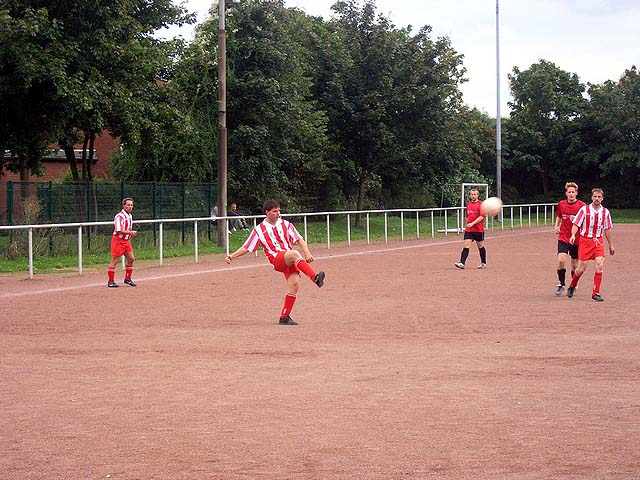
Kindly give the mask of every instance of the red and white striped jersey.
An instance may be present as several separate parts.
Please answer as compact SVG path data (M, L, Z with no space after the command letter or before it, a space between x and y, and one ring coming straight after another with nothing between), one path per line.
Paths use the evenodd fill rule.
M114 217L114 230L113 235L125 240L130 239L130 234L117 233L125 230L131 231L133 222L132 215L128 213L123 209Z
M577 225L581 236L589 238L600 238L603 236L604 230L612 228L612 222L609 210L603 206L597 211L594 209L593 204L589 204L580 208L573 221L573 224Z
M274 262L278 252L285 252L292 249L293 245L299 241L301 236L292 223L279 217L275 225L270 224L266 219L255 227L243 245L249 252L255 252L261 245L270 263Z

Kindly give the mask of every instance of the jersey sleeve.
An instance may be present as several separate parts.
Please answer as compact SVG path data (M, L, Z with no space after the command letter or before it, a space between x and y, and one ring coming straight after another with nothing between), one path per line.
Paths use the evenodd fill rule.
M586 206L582 206L577 213L574 219L573 220L573 224L578 226L579 227L581 226L584 221L586 217Z
M612 220L610 213L611 212L607 209L605 209L605 216L603 224L603 228L606 230L607 229L611 229L613 225Z
M258 236L257 229L258 227L256 226L242 246L244 248L251 253L257 251L261 244L259 234Z
M287 222L287 233L289 237L291 245L295 244L300 240L301 236L295 227L292 222Z
M114 218L114 230L116 233L121 232L124 230L124 220L121 214L117 214Z

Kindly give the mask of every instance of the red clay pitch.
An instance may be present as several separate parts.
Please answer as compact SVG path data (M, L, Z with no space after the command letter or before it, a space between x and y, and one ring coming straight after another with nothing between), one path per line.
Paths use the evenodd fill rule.
M292 316L299 326L276 325L284 294L284 279L267 265L265 258L246 256L226 267L222 256L206 257L199 265L138 266L134 274L138 287L106 288L106 271L60 276L0 276L0 479L417 479L640 479L640 330L636 272L640 271L635 239L640 235L639 225L615 225L614 240L618 253L606 260L601 304L590 300L594 264L590 265L573 299L554 296L556 238L549 227L488 233L488 269L476 270L479 259L474 245L465 271L454 269L463 241L456 235L437 240L331 248L312 245L316 269L328 272L324 288L320 289L304 278Z

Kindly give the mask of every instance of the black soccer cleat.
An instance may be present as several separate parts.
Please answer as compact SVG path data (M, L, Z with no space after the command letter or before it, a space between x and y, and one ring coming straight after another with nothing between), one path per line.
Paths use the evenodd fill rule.
M598 293L593 295L592 296L592 300L598 302L603 302L604 300L604 298Z
M570 286L567 290L567 296L568 298L572 298L574 294L575 288L576 287Z
M136 284L132 279L126 279L125 278L124 283L135 288Z
M119 286L118 284L112 281L109 281L107 285L110 288L118 288Z
M563 285L558 285L556 289L555 294L557 296L561 296L565 288L565 286Z
M297 325L298 323L293 320L290 316L285 316L287 317L281 317L279 320L279 325Z
M323 271L317 273L314 279L314 282L320 289L323 285L324 281L326 274L325 276L325 272L321 272Z

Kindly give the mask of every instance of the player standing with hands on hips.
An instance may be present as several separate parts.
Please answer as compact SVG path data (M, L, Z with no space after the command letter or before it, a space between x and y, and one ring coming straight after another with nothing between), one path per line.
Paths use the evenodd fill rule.
M571 257L571 278L573 276L578 264L578 245L570 243L571 232L574 219L580 208L587 204L577 199L578 189L578 185L572 181L565 184L565 190L566 200L562 200L558 203L554 228L556 234L558 234L557 249L557 255L558 261L557 268L558 284L554 295L561 296L565 288L567 260Z
M469 191L469 202L466 207L467 218L466 219L466 227L464 233L464 245L461 253L460 262L453 264L460 269L465 269L465 263L469 254L469 250L472 242L476 242L480 256L481 262L477 268L482 269L486 268L486 251L483 245L484 239L484 217L481 211L481 203L479 200L479 190L474 188Z
M606 238L610 254L615 255L615 249L612 242L612 222L609 210L602 205L603 195L603 190L599 188L592 188L592 204L581 207L574 219L570 239L571 244L575 243L578 231L580 232L578 248L579 263L567 292L567 297L572 298L578 282L586 269L588 261L595 260L594 283L592 293L592 300L599 302L604 301L599 292L601 286L605 256L604 241L603 237Z
M300 272L307 276L319 287L323 287L325 272L315 272L310 265L314 260L305 241L298 232L292 223L280 217L280 204L275 200L268 200L264 203L263 208L266 218L254 228L244 244L233 253L225 257L226 264L231 264L233 259L244 255L249 252L254 252L261 246L270 262L276 271L283 273L287 282L287 290L279 321L279 325L298 325L290 316L294 305L299 287ZM299 251L293 249L293 245L297 243L301 246L304 258Z
M135 282L131 279L135 257L134 256L133 249L129 239L138 233L132 229L133 220L132 219L133 201L130 197L122 200L122 209L114 218L114 230L111 242L111 252L112 260L108 267L108 287L115 288L119 286L115 281L115 265L123 254L126 259L124 283L131 286L136 286Z

